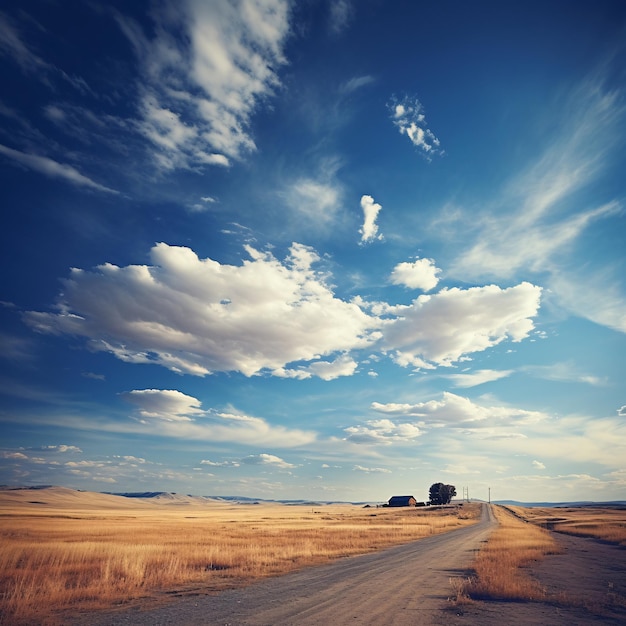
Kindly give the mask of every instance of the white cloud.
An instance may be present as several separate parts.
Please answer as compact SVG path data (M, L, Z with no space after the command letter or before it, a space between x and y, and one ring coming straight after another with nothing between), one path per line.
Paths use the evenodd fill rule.
M435 266L435 260L427 258L422 258L412 262L402 262L395 266L390 277L392 284L403 285L412 289L420 289L424 291L429 291L435 287L439 281L438 274L442 271Z
M378 235L378 226L376 222L379 213L382 208L380 204L374 202L373 196L363 195L360 202L364 217L364 222L359 231L361 234L361 242L364 243L370 242L376 239L381 240L383 235Z
M200 400L176 390L144 389L127 392L119 394L122 398L138 407L139 416L144 420L149 419L161 419L169 421L192 421L192 416L206 414L200 408Z
M366 467L359 465L354 465L353 470L366 473L387 473L385 474L393 473L389 469L377 467Z
M296 467L296 466L283 460L282 458L271 454L263 453L255 455L250 455L242 458L241 463L249 465L260 465L277 467L281 469L290 469Z
M626 416L626 405L625 405L621 407L620 407L617 412L619 416L623 417Z
M260 102L272 94L280 83L276 72L286 61L282 50L289 31L289 3L283 0L238 0L234 2L205 2L201 0L185 0L180 3L164 2L152 13L154 20L154 36L150 39L132 19L117 15L119 25L134 47L144 71L144 84L140 86L141 96L142 133L154 144L156 162L164 169L195 167L207 164L227 165L230 159L241 159L245 153L255 149L255 144L248 132L251 118Z
M429 426L436 425L458 428L482 428L500 425L523 425L532 424L548 418L544 413L504 406L485 406L474 403L470 399L453 394L449 392L443 392L441 400L432 400L415 404L399 403L390 403L382 404L374 401L371 406L372 410L387 415L416 417Z
M69 165L60 163L48 157L27 153L21 152L0 144L0 153L30 169L47 176L51 178L58 178L79 186L85 187L108 193L118 194L118 191L97 183L81 173L73 167Z
M373 331L380 323L362 311L357 304L338 299L311 266L318 258L313 249L294 243L284 264L269 254L246 248L251 257L240 266L223 265L211 259L200 259L188 248L158 244L152 250L153 265L120 267L106 263L91 271L73 269L58 305L59 313L28 312L25 318L37 331L53 333L64 333L87 338L92 349L107 351L124 361L136 363L158 363L174 371L203 376L216 371L238 371L250 376L265 370L278 370L293 361L316 361L322 356L368 346L378 337ZM311 371L327 376L343 373L353 365L346 357L331 365L316 364Z
M454 374L446 377L453 381L453 382L456 387L467 388L477 386L485 383L495 381L510 376L513 372L513 370L499 370L481 369L470 373Z
M308 444L316 440L316 432L297 429L291 429L270 424L265 419L243 413L232 407L225 410L202 409L200 400L174 390L153 390L137 390L120 395L126 400L136 405L138 409L135 418L126 422L101 420L86 422L79 418L66 417L63 423L69 427L82 429L86 427L111 432L130 433L199 441L222 442L233 442L244 445L270 445L279 447L290 448Z
M347 434L346 440L352 443L363 444L381 444L385 445L393 443L410 441L415 439L420 436L422 432L418 423L406 422L399 422L386 418L385 419L371 420L367 421L365 425L352 426L344 429Z
M383 348L393 352L393 359L400 365L433 369L434 364L447 366L471 353L481 351L498 344L508 338L514 341L522 341L534 327L531 319L538 312L541 288L525 282L506 290L494 285L463 290L456 288L443 290L435 295L420 295L412 304L388 307L385 311L398 317L388 322L384 330Z
M202 465L207 465L211 467L239 467L240 463L235 461L231 461L215 462L208 460L201 460L200 463Z
M351 358L346 355L343 355L332 362L317 361L310 364L307 369L313 374L324 380L333 380L339 377L353 375L357 368L357 363Z
M41 450L53 452L57 452L62 454L67 453L82 453L82 451L79 447L71 445L62 444L58 445L52 445L44 446Z
M428 159L435 155L440 155L444 153L440 146L440 141L428 127L425 118L423 106L417 98L407 96L400 100L393 98L388 105L391 115L392 122L398 129L400 133L406 135L414 146Z
M532 464L535 468L539 470L543 470L547 468L545 466L542 462L535 460L533 460Z

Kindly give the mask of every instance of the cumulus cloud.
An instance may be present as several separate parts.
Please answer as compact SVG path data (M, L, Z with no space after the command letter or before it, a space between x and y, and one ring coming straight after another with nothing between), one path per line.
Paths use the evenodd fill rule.
M395 421L386 417L385 419L371 420L367 421L365 425L360 425L348 427L343 430L347 433L346 441L359 444L390 444L396 442L404 442L413 440L420 436L422 432L418 423Z
M371 408L376 412L389 416L399 416L420 418L423 423L429 426L444 426L456 428L477 428L490 427L496 425L519 425L536 423L546 419L546 415L540 412L504 406L485 406L475 403L469 399L448 392L444 392L441 399L413 404L405 403L383 403L373 402Z
M361 234L361 243L368 243L377 239L380 240L384 237L378 234L378 226L376 222L379 213L382 208L381 205L375 202L372 196L368 195L363 195L360 202L364 217L364 222L359 231Z
M543 470L546 468L544 464L542 462L535 460L533 460L532 464L535 468L539 470Z
M119 192L96 182L81 173L74 167L66 164L60 163L50 158L34 154L21 152L0 144L0 153L11 159L32 170L45 175L51 178L58 178L75 185L113 194L118 194Z
M271 95L279 85L277 70L286 63L283 48L289 32L289 3L284 0L240 0L225 3L188 0L178 3L171 0L159 4L152 12L154 27L151 35L147 35L137 23L130 18L117 14L118 24L133 46L143 70L143 81L139 88L140 93L141 132L153 144L155 160L162 169L188 168L206 165L228 165L231 159L239 159L257 147L249 133L251 118L260 102Z
M321 361L317 361L310 364L307 369L313 374L324 380L333 380L339 377L346 376L351 376L356 370L358 365L356 361L347 355L343 355L332 362Z
M138 407L138 413L141 419L161 419L169 421L192 421L192 416L206 414L200 409L200 400L176 390L144 389L121 393L120 396L128 402Z
M617 412L619 416L626 416L626 405L620 407Z
M388 105L392 121L401 134L406 135L414 146L428 159L435 155L440 155L444 153L440 146L440 141L428 127L425 117L423 106L417 98L407 96L401 99L393 98Z
M152 265L120 267L107 263L91 271L73 269L59 301L57 313L28 312L26 321L41 332L70 334L88 339L90 348L108 352L127 362L160 364L174 371L202 376L218 371L238 371L248 376L285 367L289 363L300 361L318 361L320 356L368 346L379 336L373 331L379 324L377 319L366 314L357 304L336 298L324 281L310 266L319 259L313 249L294 243L285 262L281 263L269 253L262 253L250 247L246 248L251 258L240 266L224 265L209 258L201 259L190 249L160 243L152 249ZM341 358L332 365L314 364L310 373L331 378L353 367L349 359Z
M242 458L241 463L249 465L260 465L277 467L281 469L289 469L297 467L290 463L275 455L264 453L251 455Z
M498 344L508 338L517 342L527 337L534 327L531 318L536 315L539 308L541 288L526 282L506 289L493 285L464 290L456 288L445 289L435 295L421 295L409 305L399 305L383 309L388 313L395 314L396 318L388 321L384 331L383 347L393 353L394 360L400 365L431 369L437 365L448 366L468 354L481 351Z
M220 371L236 371L248 376L263 374L300 379L316 376L328 381L357 372L358 363L350 352L369 348L388 354L398 365L431 369L454 364L505 340L522 341L533 328L532 317L537 314L541 289L526 282L506 289L493 285L468 289L445 289L433 295L421 295L409 305L391 305L379 302L367 302L358 296L348 301L335 296L329 285L329 277L313 267L320 259L314 249L294 242L282 263L270 253L245 246L249 258L240 265L224 265L209 258L201 259L190 249L159 243L151 251L152 264L121 267L106 262L92 270L72 269L53 312L26 311L23 319L38 332L73 335L85 339L91 350L105 351L128 363L156 363L178 373L204 376ZM169 419L180 420L183 413L168 412Z
M427 258L422 258L412 262L402 262L395 266L390 277L392 284L402 285L412 289L420 289L424 291L429 291L435 287L439 281L438 274L442 271L435 266L435 260Z

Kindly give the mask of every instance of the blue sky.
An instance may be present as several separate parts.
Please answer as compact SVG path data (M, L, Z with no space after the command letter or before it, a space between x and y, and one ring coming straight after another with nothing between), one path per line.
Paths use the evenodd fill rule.
M97 491L163 490L204 495L379 501L404 492L425 499L432 482L448 482L480 498L532 500L622 499L626 498L626 354L625 76L626 6L614 1L384 3L377 0L291 3L279 0L121 2L33 2L0 2L0 188L2 212L0 483L14 485L54 484Z

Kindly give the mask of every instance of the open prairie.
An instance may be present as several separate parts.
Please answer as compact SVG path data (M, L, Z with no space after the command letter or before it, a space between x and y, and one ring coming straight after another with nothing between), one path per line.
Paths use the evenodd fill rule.
M350 555L366 553L470 525L478 520L480 504L448 508L368 508L346 504L323 505L235 504L217 500L172 497L156 501L74 491L61 488L0 490L0 535L2 539L0 570L1 623L60 623L64 611L106 608L147 597L159 600L191 592L210 593Z
M561 625L565 624L626 623L626 509L614 507L545 507L541 508L498 506L493 508L499 524L472 564L473 574L463 581L457 580L457 616L451 618L450 626L479 623L484 626L500 624L508 619L512 623Z
M518 507L512 506L507 508L522 519L556 532L583 537L590 537L621 545L626 547L626 507L579 506L575 507Z

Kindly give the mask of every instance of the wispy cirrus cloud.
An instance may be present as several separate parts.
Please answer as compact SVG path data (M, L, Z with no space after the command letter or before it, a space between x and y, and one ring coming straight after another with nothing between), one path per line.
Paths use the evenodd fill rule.
M203 2L199 0L186 0L181 3L163 2L152 13L154 24L153 34L149 35L133 20L118 13L116 18L122 30L132 44L143 72L143 78L138 87L141 132L152 143L156 163L165 170L229 164L232 159L238 160L256 148L249 129L251 119L259 103L274 93L280 83L276 70L286 63L283 48L289 33L289 3L283 0L241 0L227 3Z
M98 183L81 173L71 165L60 163L48 157L19 151L0 144L0 153L27 168L45 175L51 178L59 178L80 187L84 187L107 193L118 194L119 192L115 190Z
M378 473L389 474L393 472L387 468L373 467L367 467L360 465L353 465L353 471L368 473Z
M452 381L455 387L467 388L476 386L505 378L514 373L514 370L500 370L480 369L472 372L448 375L446 378Z
M602 267L586 258L584 263L580 260L584 255L584 235L596 222L614 220L618 228L624 212L623 200L598 189L598 185L615 165L612 156L623 135L621 131L626 115L623 91L606 88L604 73L598 72L575 87L559 105L560 124L555 131L547 135L544 145L539 147L537 157L508 182L496 197L485 202L486 210L472 214L471 221L460 220L464 229L463 238L469 242L449 267L449 274L467 280L512 278L522 272L541 275L562 306L576 314L616 330L626 332L626 286L623 281L624 271L623 256L615 256ZM568 271L574 265L577 272Z

